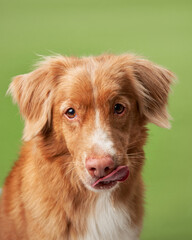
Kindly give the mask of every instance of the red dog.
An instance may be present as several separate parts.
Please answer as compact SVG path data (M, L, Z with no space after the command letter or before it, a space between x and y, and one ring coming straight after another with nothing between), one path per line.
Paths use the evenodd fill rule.
M150 62L133 55L103 55L98 57L87 57L81 58L57 56L45 58L33 72L15 77L9 89L14 99L19 105L21 113L25 120L25 125L23 137L24 142L19 158L7 179L4 186L0 206L0 240L118 240L135 240L139 238L143 217L143 185L141 173L144 161L143 147L146 141L147 134L146 123L151 122L161 127L170 128L166 107L169 90L174 76L169 71Z

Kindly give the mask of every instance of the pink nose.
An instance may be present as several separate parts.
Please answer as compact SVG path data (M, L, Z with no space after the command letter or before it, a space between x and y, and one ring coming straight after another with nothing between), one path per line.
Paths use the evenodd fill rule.
M114 169L114 162L110 156L106 156L102 157L91 157L86 159L86 168L91 176L94 177L103 177L107 175L113 171Z

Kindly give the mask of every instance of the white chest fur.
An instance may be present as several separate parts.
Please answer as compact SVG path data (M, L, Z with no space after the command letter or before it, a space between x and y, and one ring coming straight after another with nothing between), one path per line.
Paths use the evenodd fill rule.
M98 199L95 208L90 214L88 218L87 223L86 235L82 238L79 239L82 240L115 240L119 239L124 240L138 240L138 231L137 227L133 227L130 223L131 221L129 214L123 205L119 205L118 207L114 208L111 202L111 200L109 194L103 193Z

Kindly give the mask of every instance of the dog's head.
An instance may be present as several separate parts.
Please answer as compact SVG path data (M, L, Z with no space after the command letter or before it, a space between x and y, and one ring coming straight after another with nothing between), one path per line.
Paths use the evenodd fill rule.
M170 128L169 116L166 110L167 100L170 89L170 85L174 76L167 70L154 64L147 60L131 55L123 55L119 56L109 55L104 55L97 57L78 58L58 56L45 58L33 72L15 77L9 89L20 108L21 113L25 120L25 126L23 138L25 142L41 137L42 141L52 141L52 147L61 152L67 152L72 157L68 158L68 173L73 170L77 174L78 178L87 187L92 190L96 190L113 188L118 182L126 180L130 172L133 175L137 168L141 168L143 156L142 146L145 142L146 134L145 126L149 121L161 127ZM137 167L134 166L140 161Z

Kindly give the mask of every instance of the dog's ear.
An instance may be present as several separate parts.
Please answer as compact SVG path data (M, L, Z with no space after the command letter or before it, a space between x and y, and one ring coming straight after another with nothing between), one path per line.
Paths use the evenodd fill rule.
M146 117L148 121L162 127L166 128L170 128L171 126L169 122L170 118L166 108L168 99L168 95L170 91L170 86L173 81L175 77L171 72L166 69L159 66L147 60L135 57L133 64L134 83L136 91L138 97L140 112Z
M60 56L55 57L47 57L37 65L37 69L30 73L14 77L12 82L7 92L12 94L14 101L18 103L21 113L25 121L25 126L23 136L23 140L28 141L38 134L46 124L50 124L53 101L53 95L57 84L57 80L59 76L63 74L66 67L66 58Z

